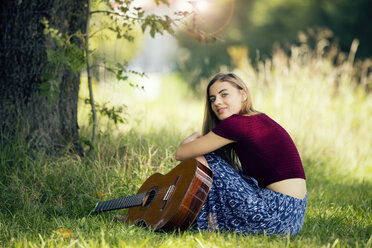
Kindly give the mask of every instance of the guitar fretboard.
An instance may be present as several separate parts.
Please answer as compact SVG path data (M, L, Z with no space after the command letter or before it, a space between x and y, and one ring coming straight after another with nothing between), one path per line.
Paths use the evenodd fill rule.
M141 193L143 194L139 194L121 198L111 200L103 202L98 203L95 208L94 213L98 213L113 210L123 209L142 205L144 198L146 195L146 193Z

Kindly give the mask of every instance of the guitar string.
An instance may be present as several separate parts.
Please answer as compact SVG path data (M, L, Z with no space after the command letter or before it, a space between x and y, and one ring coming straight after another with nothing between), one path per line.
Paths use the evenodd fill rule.
M101 209L107 210L108 209L113 210L118 207L121 206L121 204L118 205L120 206L116 206L119 204L117 202L121 200L126 200L126 198L129 198L129 200L136 197L142 197L142 195L146 196L145 195L150 192L145 192L143 193L142 193L125 197L111 200L106 201L99 203L99 207L101 207L96 211L101 211ZM166 188L161 188L161 190L157 190L156 193L157 194L162 194L167 192L172 185Z
M103 202L102 202L98 204L102 206L96 211L102 210L100 209L105 208L104 210L109 209L109 210L113 210L127 204L129 205L133 205L129 203L131 203L134 201L140 200L141 198L151 191L147 191L149 192L146 192L121 198L110 200ZM172 184L172 185L165 188L164 187L159 190L156 191L156 194L162 194L168 191L171 186L176 184ZM200 180L203 182L204 184L204 180ZM128 206L124 207L122 208L127 208ZM199 180L201 179L198 176ZM143 198L142 201L144 200ZM108 204L107 206L105 205Z
M135 204L132 202L136 202L146 195L146 193L142 193L140 194L134 195L117 199L115 199L103 202L100 209L115 209L123 205L126 207L129 207L126 205L131 205Z
M119 208L125 208L130 207L126 205L131 205L135 204L131 202L140 200L143 201L142 196L146 196L145 195L150 192L145 192L140 194L139 194L111 200L103 202L100 209L104 208L113 210ZM161 188L163 189L161 190L156 191L157 194L161 194L167 191L169 191L169 189L172 185L165 190L165 188Z
M113 206L115 202L115 200L110 200L106 202L104 202L102 203L101 208L102 209L104 210L109 209L113 209L117 207L115 206Z
M131 202L134 201L138 200L145 196L145 195L150 192L144 192L144 193L133 195L117 199L109 200L110 201L101 202L100 207L98 210L98 211L102 209L102 208L107 209L114 209L120 206L125 205L127 205L124 203L128 203L128 205L132 205ZM167 190L164 189L156 191L156 194L161 194L169 190L169 186ZM142 200L143 202L143 199Z
M139 197L131 197L131 196L129 197L124 199L122 198L114 200L110 200L108 203L107 208L110 209L115 209L122 205L124 205L123 207L127 206L128 205L132 205L133 201L134 203L136 199L137 200L136 198L139 200L141 198L140 195L136 195Z

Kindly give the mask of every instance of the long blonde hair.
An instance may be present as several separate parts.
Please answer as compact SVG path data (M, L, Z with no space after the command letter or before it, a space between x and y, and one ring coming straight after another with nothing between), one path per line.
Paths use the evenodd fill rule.
M239 114L244 115L250 115L258 112L253 108L252 100L248 88L241 78L236 75L232 73L222 73L220 72L213 77L206 88L205 109L203 125L203 129L202 131L204 135L211 131L215 127L217 126L220 121L215 114L212 109L211 104L209 98L209 91L211 86L216 82L229 82L231 85L239 90L242 90L246 93L247 97L239 113ZM238 160L235 152L232 147L232 144L230 144L217 150L216 153L229 163L235 169L239 171L240 169L240 165L238 165L237 160Z

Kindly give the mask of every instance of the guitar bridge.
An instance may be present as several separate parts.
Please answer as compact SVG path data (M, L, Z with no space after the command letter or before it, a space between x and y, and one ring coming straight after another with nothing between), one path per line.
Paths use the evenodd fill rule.
M164 201L168 201L172 192L174 191L175 185L171 185L168 189L167 193L166 194L163 199Z
M177 176L175 182L168 188L167 192L164 197L163 200L163 204L160 210L161 212L165 208L166 204L173 194L174 190L175 190L175 186L177 183L179 179L179 176Z

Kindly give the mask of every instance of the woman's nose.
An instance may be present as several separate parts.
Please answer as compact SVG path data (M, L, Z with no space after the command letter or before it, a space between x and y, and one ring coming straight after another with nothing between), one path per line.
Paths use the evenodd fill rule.
M216 97L214 103L216 105L220 105L221 103L221 99L218 97Z

